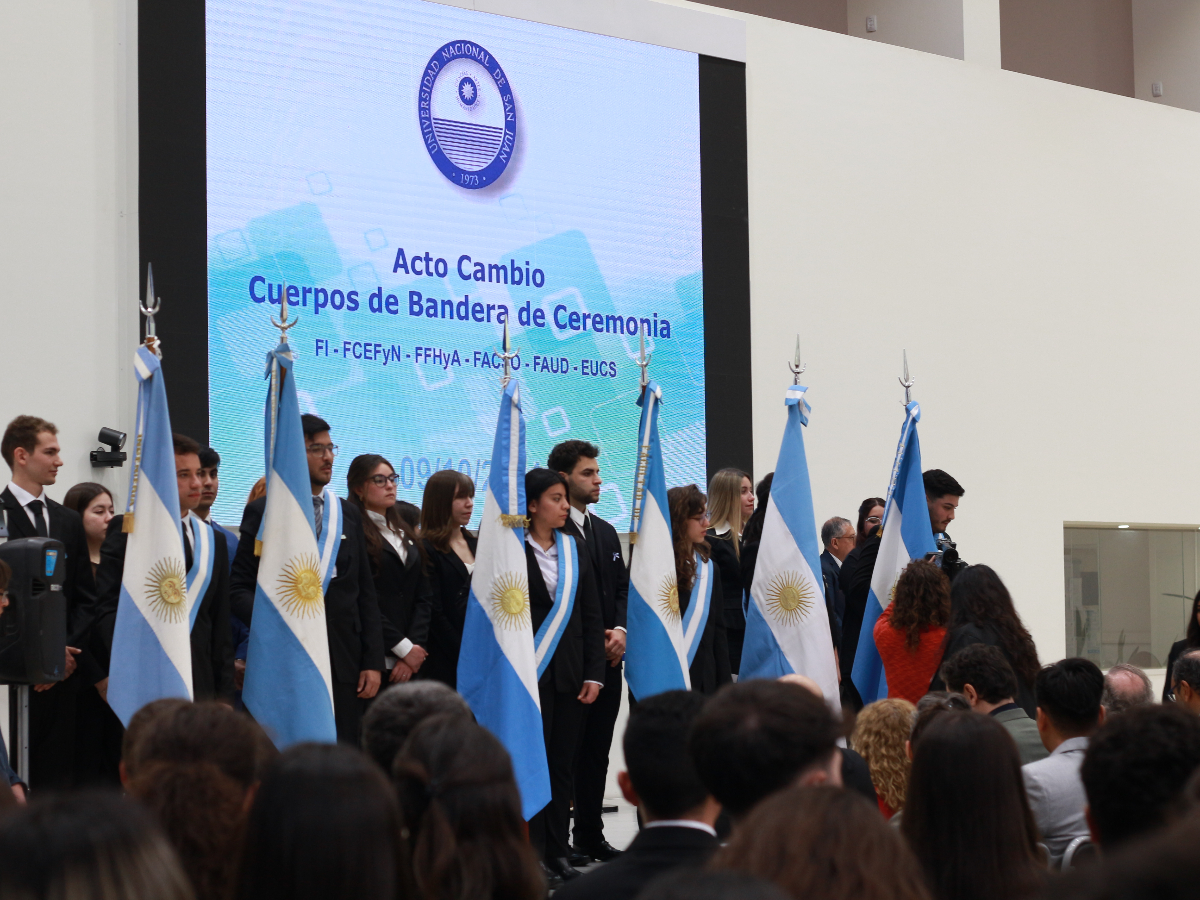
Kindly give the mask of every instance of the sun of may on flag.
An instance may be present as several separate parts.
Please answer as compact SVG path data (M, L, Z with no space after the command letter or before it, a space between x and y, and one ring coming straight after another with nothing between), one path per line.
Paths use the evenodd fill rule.
M895 583L910 561L923 558L937 549L932 530L922 476L921 458L917 427L920 417L920 408L916 401L906 403L905 418L894 464L882 526L883 530L864 614L852 672L852 680L864 704L887 696L887 683L883 663L874 641L874 628L876 621L891 601Z
M803 433L810 411L804 386L790 385L786 392L787 421L769 496L747 614L739 681L751 678L776 678L789 673L805 674L819 684L827 698L838 697L838 680L824 595L819 546Z
M527 516L525 489L525 430L517 381L508 380L503 392L485 495L458 667L457 686L479 723L494 733L510 753L521 795L523 816L528 821L550 801L549 772L544 741L524 539Z

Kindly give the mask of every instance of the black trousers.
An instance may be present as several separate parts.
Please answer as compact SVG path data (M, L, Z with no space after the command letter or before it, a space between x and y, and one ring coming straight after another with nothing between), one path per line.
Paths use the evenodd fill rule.
M332 684L336 733L338 742L361 748L361 722L367 701L357 697L357 682L345 683L334 680Z
M45 692L38 692L31 687L29 693L30 757L30 787L41 790L65 790L76 786L77 722L78 696L83 683L81 674L77 671ZM10 755L13 768L17 765L16 747L12 747Z
M586 708L573 694L559 692L554 689L552 677L545 677L539 685L539 691L551 791L551 802L529 821L530 840L536 852L543 860L569 856L568 836L574 761Z
M610 751L619 711L623 684L622 666L613 667L606 664L604 685L593 705L585 707L584 719L576 761L574 784L574 845L581 848L594 848L604 841L602 814L603 799L607 778Z

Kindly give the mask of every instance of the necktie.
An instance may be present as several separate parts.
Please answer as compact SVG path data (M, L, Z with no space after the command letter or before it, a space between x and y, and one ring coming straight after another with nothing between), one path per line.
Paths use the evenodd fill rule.
M313 495L313 501L316 537L320 537L323 527L323 515L324 499L323 495Z
M591 545L592 541L592 534L590 520L590 516L585 513L584 518L583 528L582 530L584 538L588 545Z
M191 527L189 522L185 520L182 524L184 535L184 549L186 570L190 572L192 567L194 558L191 543L189 539L190 535Z
M43 503L40 499L36 499L29 502L28 507L33 514L36 532L37 536L44 537L49 537L46 520L43 514Z

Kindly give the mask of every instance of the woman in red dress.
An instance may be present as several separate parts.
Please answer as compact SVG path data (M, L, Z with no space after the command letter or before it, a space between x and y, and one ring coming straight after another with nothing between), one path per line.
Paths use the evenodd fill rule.
M939 567L925 560L914 560L903 571L896 583L892 601L875 623L873 636L885 668L889 698L903 698L915 704L927 691L942 657L942 646L950 613L950 583Z

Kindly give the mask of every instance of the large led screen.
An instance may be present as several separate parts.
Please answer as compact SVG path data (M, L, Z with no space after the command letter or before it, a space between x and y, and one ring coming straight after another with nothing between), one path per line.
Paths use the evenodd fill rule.
M333 484L343 494L348 463L357 453L383 453L399 473L398 497L418 503L430 472L455 467L481 483L486 477L500 398L502 325L508 319L527 427L529 466L544 464L550 447L577 437L600 444L604 486L597 512L620 525L628 519L636 455L639 328L645 328L652 377L665 389L661 423L668 484L704 482L705 438L698 66L695 54L414 0L208 0L206 75L210 442L223 454L222 474L229 487L248 485L261 475L265 356L279 336L270 323L286 293L301 407L330 421L339 451ZM216 518L236 523L245 497L234 488L221 493Z

